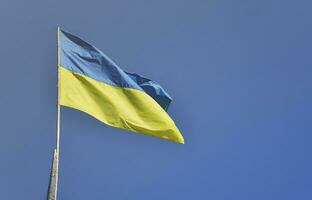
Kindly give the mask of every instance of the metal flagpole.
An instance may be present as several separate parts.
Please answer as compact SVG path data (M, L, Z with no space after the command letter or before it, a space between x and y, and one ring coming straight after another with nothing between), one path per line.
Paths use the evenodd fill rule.
M59 157L60 137L60 106L59 102L60 90L59 70L58 70L60 63L60 29L58 26L57 31L57 115L56 134L56 147L54 150L52 166L51 171L50 181L48 195L48 200L55 200L57 199L58 179L58 175Z

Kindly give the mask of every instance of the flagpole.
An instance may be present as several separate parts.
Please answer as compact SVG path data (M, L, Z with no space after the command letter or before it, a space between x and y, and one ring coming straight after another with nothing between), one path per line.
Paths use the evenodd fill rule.
M59 72L60 60L60 27L58 27L57 30L57 128L56 145L57 152L59 155L60 139L60 106L59 102L60 92L60 76Z
M57 166L56 181L55 198L56 200L58 185L58 169L59 161L60 137L60 106L59 102L60 92L60 76L59 72L60 60L60 27L57 27L57 129L56 142L57 160Z
M58 26L57 31L57 102L57 113L56 132L56 147L54 150L52 165L51 172L49 187L48 196L48 200L55 200L57 199L58 179L58 174L59 158L60 138L60 106L59 102L60 90L60 82L59 69L58 71L60 64L60 29Z

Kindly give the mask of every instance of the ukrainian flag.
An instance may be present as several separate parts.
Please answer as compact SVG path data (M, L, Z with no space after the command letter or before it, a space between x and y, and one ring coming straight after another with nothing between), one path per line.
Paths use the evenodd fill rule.
M173 121L169 116L166 111L172 99L159 84L151 80L136 74L126 72L121 69L108 57L94 46L71 34L62 30L58 30L59 42L58 91L59 104L82 111L111 126L145 134L181 143L185 143L183 137Z

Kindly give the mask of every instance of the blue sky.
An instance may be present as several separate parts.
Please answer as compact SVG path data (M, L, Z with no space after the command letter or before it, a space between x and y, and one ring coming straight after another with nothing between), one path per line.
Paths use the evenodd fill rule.
M83 1L79 0L53 1L31 0L27 1L3 0L0 9L1 98L0 155L0 187L1 199L10 200L26 199L33 200L43 200L47 192L52 154L55 143L56 99L56 29L58 25L64 29L82 37L106 53L123 69L141 74L163 84L174 100L168 111L185 137L186 144L182 145L109 127L81 112L67 108L62 108L61 119L61 145L59 199L159 200L175 199L250 200L308 200L312 199L312 162L311 155L312 126L311 119L312 105L312 65L311 54L312 46L311 1L305 0L235 0L144 1L96 0Z

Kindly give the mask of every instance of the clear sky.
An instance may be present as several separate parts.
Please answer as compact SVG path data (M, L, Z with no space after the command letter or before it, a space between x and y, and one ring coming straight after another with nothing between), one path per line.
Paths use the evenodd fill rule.
M2 0L0 8L0 53L1 57L0 102L1 113L0 140L0 192L2 200L41 200L45 198L48 186L52 154L55 143L56 104L56 29L58 25L92 43L108 55L124 70L138 73L157 81L167 90L174 100L169 109L169 113L185 137L186 144L182 145L110 127L81 112L67 108L62 108L61 118L61 146L59 200L96 200L100 199L121 200L209 200L312 200L312 161L311 157L312 125L311 120L312 104L312 61L311 57L312 43L311 0L163 0L152 1L134 0L130 1L110 0L65 0L61 1L25 0Z

